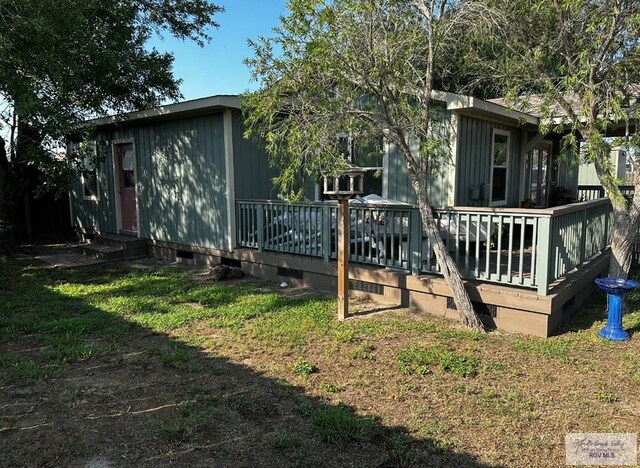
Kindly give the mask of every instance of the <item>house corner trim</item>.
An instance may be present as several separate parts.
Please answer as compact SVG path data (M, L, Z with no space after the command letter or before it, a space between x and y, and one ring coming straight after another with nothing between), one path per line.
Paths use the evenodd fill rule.
M236 243L235 197L233 146L233 117L231 108L224 111L223 121L224 123L224 140L226 188L227 210L229 225L227 235L228 251L235 251Z

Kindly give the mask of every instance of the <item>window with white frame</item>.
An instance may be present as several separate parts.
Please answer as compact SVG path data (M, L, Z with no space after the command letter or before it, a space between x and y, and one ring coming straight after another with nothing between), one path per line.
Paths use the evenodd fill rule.
M493 136L493 140L491 157L492 157L490 204L492 206L499 206L507 204L508 186L508 168L510 156L510 133L507 131L494 129Z
M89 151L82 159L81 176L83 195L83 199L94 200L98 200L98 182L95 149L94 146L93 151Z
M364 195L373 194L382 195L383 187L383 159L384 141L382 137L365 141L357 140L351 136L345 133L337 133L338 149L347 162L356 166L365 171L364 180ZM316 184L316 200L329 198L322 194L322 188L321 184Z

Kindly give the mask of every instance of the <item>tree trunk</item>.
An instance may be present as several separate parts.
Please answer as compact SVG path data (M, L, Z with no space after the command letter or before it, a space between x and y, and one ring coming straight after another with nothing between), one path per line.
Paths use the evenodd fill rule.
M412 185L417 196L418 204L423 227L423 231L432 246L443 275L452 291L453 299L459 314L461 322L468 327L477 331L484 331L484 326L475 311L465 287L457 265L450 255L441 237L437 226L434 219L432 210L427 201L425 185L426 181L426 176L424 181L409 168L409 175Z
M18 115L16 119L17 125L14 145L12 145L12 160L8 162L6 150L6 141L0 137L0 256L12 255L19 249L16 240L16 231L17 208L27 190L26 185L26 175L29 160L35 160L36 152L40 150L42 139L40 133L26 122L22 121Z
M611 259L609 272L609 276L613 278L627 279L628 275L633 259L632 255L640 221L639 211L640 201L640 184L635 184L635 193L632 201L623 203L612 200L614 220L613 226L611 248Z
M17 251L17 246L14 235L14 206L11 194L11 167L6 154L5 140L0 136L0 257L11 256Z
M604 163L611 156L603 147L595 154L594 164L598 178L611 202L613 211L613 219L611 249L611 256L609 272L609 277L615 278L626 279L631 266L633 249L640 220L640 174L636 168L634 172L634 194L633 199L630 203L622 194L615 178L611 176ZM591 138L592 133L587 127L581 130L583 138L587 141Z

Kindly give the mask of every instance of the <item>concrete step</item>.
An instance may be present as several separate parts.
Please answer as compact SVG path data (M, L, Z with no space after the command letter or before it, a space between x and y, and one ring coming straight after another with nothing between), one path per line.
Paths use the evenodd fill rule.
M146 248L146 239L121 235L111 234L96 234L90 242L93 244L100 244L114 247L118 247L128 249Z
M90 257L105 260L113 260L125 258L129 257L129 253L126 249L118 247L114 247L100 244L87 244L82 246L83 251L84 255Z
M86 256L107 260L139 258L148 256L147 240L139 238L113 234L95 234L93 238L89 239L89 243L83 246L83 251Z

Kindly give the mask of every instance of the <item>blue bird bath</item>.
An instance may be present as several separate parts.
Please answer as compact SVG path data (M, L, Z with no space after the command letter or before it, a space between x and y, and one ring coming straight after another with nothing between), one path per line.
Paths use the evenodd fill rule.
M599 278L595 279L595 283L603 290L607 293L608 301L608 317L606 326L599 331L599 336L607 340L614 341L624 341L630 339L630 335L622 327L622 316L624 299L624 295L633 290L640 287L640 282L633 280L615 279L617 278Z

